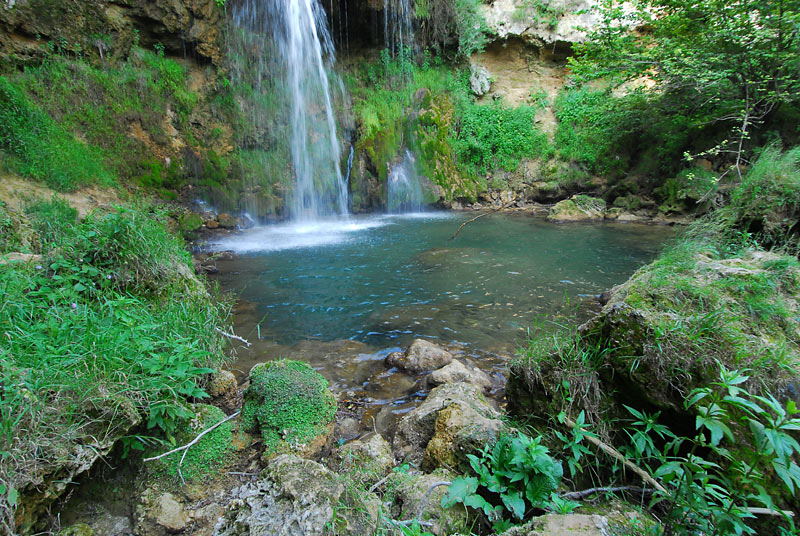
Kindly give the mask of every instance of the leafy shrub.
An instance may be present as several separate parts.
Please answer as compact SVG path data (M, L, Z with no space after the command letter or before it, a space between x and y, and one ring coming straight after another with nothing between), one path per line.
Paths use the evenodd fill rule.
M797 220L800 213L800 147L783 152L776 146L770 146L763 150L751 169L746 173L741 185L735 189L728 206L721 212L721 216L726 222L727 227L741 230L753 234L756 239L766 247L784 247L795 253L800 252L800 241Z
M497 168L514 171L522 157L536 157L549 158L551 151L546 134L535 127L534 119L536 110L529 106L511 108L498 103L484 106L475 104L467 106L460 117L455 138L454 147L460 163L468 169L472 175L483 175Z
M481 511L493 522L495 531L507 526L507 514L518 520L522 520L530 509L543 509L554 502L562 501L554 494L563 474L562 464L551 457L547 448L541 444L541 437L532 438L520 433L515 436L502 434L493 445L487 445L480 456L468 455L470 465L477 476L463 476L455 479L442 500L442 506L447 508L459 503Z
M631 424L629 455L664 484L665 490L658 490L651 503L666 507L667 514L662 520L666 533L685 534L758 534L747 522L755 517L750 507L762 507L772 511L778 510L774 501L781 496L769 479L774 474L779 478L790 496L795 496L800 486L800 468L794 460L800 450L800 446L794 436L800 429L800 419L794 403L790 401L785 407L773 397L751 395L743 386L751 378L742 372L720 367L719 379L708 386L693 390L684 402L685 409L696 414L695 426L696 436L680 437L658 422L658 415L647 415L632 408L627 408L634 418Z
M254 367L250 376L250 385L246 392L242 413L242 424L245 429L259 430L264 440L265 449L268 454L274 453L284 445L296 445L312 440L324 432L333 421L336 410L336 403L325 378L308 365L302 362L289 360L278 360Z
M486 24L480 12L481 0L418 0L415 5L415 12L420 22L420 31L423 41L441 53L451 47L455 49L455 56L460 59L469 58L472 53L483 50L486 43Z

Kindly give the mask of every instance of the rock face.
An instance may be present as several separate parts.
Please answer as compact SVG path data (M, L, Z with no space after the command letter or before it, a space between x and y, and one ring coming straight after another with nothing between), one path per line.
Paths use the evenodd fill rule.
M214 536L306 536L323 534L326 528L336 527L338 534L365 534L371 532L366 524L354 514L350 517L346 509L338 510L334 519L334 508L344 496L345 488L334 473L315 462L290 455L281 455L271 461L264 473L265 478L255 483L247 484L231 491L232 499L215 529ZM373 523L377 517L378 499L373 496L364 507Z
M471 73L470 78L470 86L474 95L481 97L490 91L491 87L490 73L485 67L475 64L471 64L470 69Z
M386 360L389 365L394 366L412 374L416 374L437 369L446 365L452 361L453 355L435 344L416 338L404 353L394 353L387 356Z
M585 195L576 195L568 199L559 202L551 208L547 217L548 221L559 222L598 221L604 219L606 204L604 200L590 197Z
M474 366L468 366L457 360L453 360L448 364L443 367L433 371L430 375L426 376L426 381L427 385L432 386L464 382L475 386L485 392L491 388L492 384L491 376Z
M481 5L482 11L491 32L504 40L514 37L522 39L528 45L543 49L548 45L549 50L558 52L557 45L562 44L561 53L567 54L571 44L586 41L585 29L595 27L599 22L598 16L590 10L597 3L593 0L554 0L546 4L545 12L537 12L536 8L523 8L514 0L496 0L492 3Z
M188 48L207 60L217 62L221 59L220 44L224 15L214 0L133 0L125 2L116 2L108 0L67 0L56 2L49 0L18 0L0 3L0 61L15 64L39 61L46 53L45 43L50 41L66 48L65 52L79 52L102 59L125 57L135 41L149 48L160 42L170 54L184 55Z
M433 390L422 404L410 412L399 421L393 442L393 449L397 457L415 465L423 465L427 470L446 465L455 468L466 465L466 454L476 454L487 444L493 442L504 426L500 418L500 413L487 402L479 388L466 383L444 384Z

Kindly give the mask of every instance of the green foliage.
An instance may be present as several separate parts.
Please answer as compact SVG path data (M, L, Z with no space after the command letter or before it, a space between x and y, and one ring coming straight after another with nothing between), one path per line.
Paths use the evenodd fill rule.
M487 445L480 456L468 455L471 466L476 476L463 476L454 480L442 500L442 506L448 508L458 503L482 511L497 527L504 526L509 515L516 520L522 520L530 509L550 509L556 500L555 492L563 474L562 464L551 457L547 448L541 444L541 437L532 438L520 433L515 436L502 434L493 445Z
M24 176L41 180L57 190L70 190L99 181L107 185L117 179L135 183L162 192L181 188L184 180L180 157L174 154L169 165L162 164L163 154L173 152L170 129L178 129L181 137L188 144L201 147L214 141L204 126L190 123L189 115L200 103L200 96L188 88L188 72L181 64L165 55L163 46L157 45L154 53L134 46L125 62L107 61L99 65L52 50L41 63L0 79L0 148L8 158L4 160L9 169ZM230 107L216 109L211 104L213 120L235 122L228 117L235 115ZM154 150L157 145L165 151Z
M245 429L260 430L267 454L275 453L283 446L291 447L310 441L325 432L326 427L332 423L336 410L336 402L328 388L328 381L308 365L298 361L280 360L266 363L253 369L250 376L250 386L245 394L245 400L242 411L242 424Z
M482 50L486 43L486 24L480 12L481 0L418 0L415 5L415 11L420 25L419 32L424 42L439 53L443 53L450 48L455 49L454 56L458 59L467 59L474 53Z
M552 30L558 25L558 19L563 13L563 8L549 0L517 0L515 9L512 18L517 21L526 21L530 20L535 25L545 25Z
M27 206L26 211L34 229L38 235L42 250L46 251L50 249L61 245L61 239L70 234L69 230L77 223L78 211L61 198L55 196L48 202L40 201Z
M468 168L473 176L483 175L495 169L516 170L522 157L539 157L545 160L551 156L551 151L546 134L535 127L534 119L536 111L533 107L525 106L511 108L497 102L489 105L470 104L461 112L454 147L460 163Z
M0 76L0 149L8 156L3 162L7 169L44 182L58 191L69 191L99 180L107 184L112 181L112 175L102 163L103 152L95 147L89 147L76 139L66 126L53 120L46 112L30 101L21 89L7 77Z
M22 243L19 235L18 222L14 219L4 203L0 200L0 253L3 253L18 250Z
M725 220L727 227L752 234L754 239L765 247L783 248L795 254L800 250L800 241L796 224L797 218L800 213L800 147L783 152L776 146L771 146L764 149L731 197L729 204L721 211L719 217Z
M691 2L664 0L647 0L631 6L615 0L605 0L597 8L601 24L591 33L588 42L576 46L577 57L571 60L572 71L582 80L603 77L613 82L648 79L653 82L671 116L689 107L697 121L713 121L723 124L728 131L717 135L701 149L718 155L733 150L736 163L751 133L776 106L797 100L800 90L800 78L797 73L800 62L800 41L796 32L788 30L796 24L800 9L798 2L725 2L718 0Z
M123 435L144 416L150 433L174 433L179 421L191 416L185 399L207 397L202 387L205 376L225 358L215 328L222 328L226 315L223 305L213 304L201 284L190 275L189 258L181 243L165 230L163 213L146 209L115 209L108 213L93 213L82 222L67 223L48 229L47 244L58 244L40 265L14 264L0 266L0 325L4 325L4 344L0 347L2 406L0 413L0 478L13 485L28 482L44 467L51 468L70 462L80 444L102 444ZM55 211L67 214L58 200L42 206L34 215ZM141 447L142 436L131 436L128 443Z
M792 401L785 407L773 397L751 395L744 386L751 379L746 374L720 366L719 379L707 386L693 390L684 403L685 410L696 415L694 436L680 437L658 422L658 415L647 415L632 408L627 408L633 418L630 428L631 445L627 454L666 486L667 493L657 492L651 503L666 507L667 513L662 522L667 533L703 534L757 534L756 530L747 523L755 517L748 508L756 506L776 510L775 499L779 497L770 480L771 473L777 475L790 496L794 496L800 486L800 468L794 460L800 446L794 436L800 429L800 418L796 417L798 411Z

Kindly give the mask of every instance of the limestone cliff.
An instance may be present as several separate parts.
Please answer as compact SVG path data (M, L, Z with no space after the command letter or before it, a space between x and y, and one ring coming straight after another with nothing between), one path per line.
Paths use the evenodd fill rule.
M47 41L52 46L73 54L101 58L126 56L136 41L147 47L160 42L170 54L195 56L200 61L220 62L220 45L223 14L214 0L3 0L0 4L0 63L22 64L40 61L46 52Z

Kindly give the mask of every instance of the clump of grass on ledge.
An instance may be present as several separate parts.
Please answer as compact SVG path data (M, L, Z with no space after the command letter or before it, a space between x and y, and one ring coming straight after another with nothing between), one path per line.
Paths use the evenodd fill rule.
M20 489L80 455L83 445L101 445L125 435L141 419L150 434L173 433L179 420L192 416L185 399L206 397L202 387L206 375L224 359L221 342L214 328L222 327L227 315L223 307L214 303L189 268L189 257L179 239L166 232L161 212L143 208L117 208L107 213L94 213L79 223L58 200L29 207L29 216L40 233L44 259L37 264L12 263L0 265L0 397L0 483L8 489ZM57 227L43 227L54 213L62 216Z

